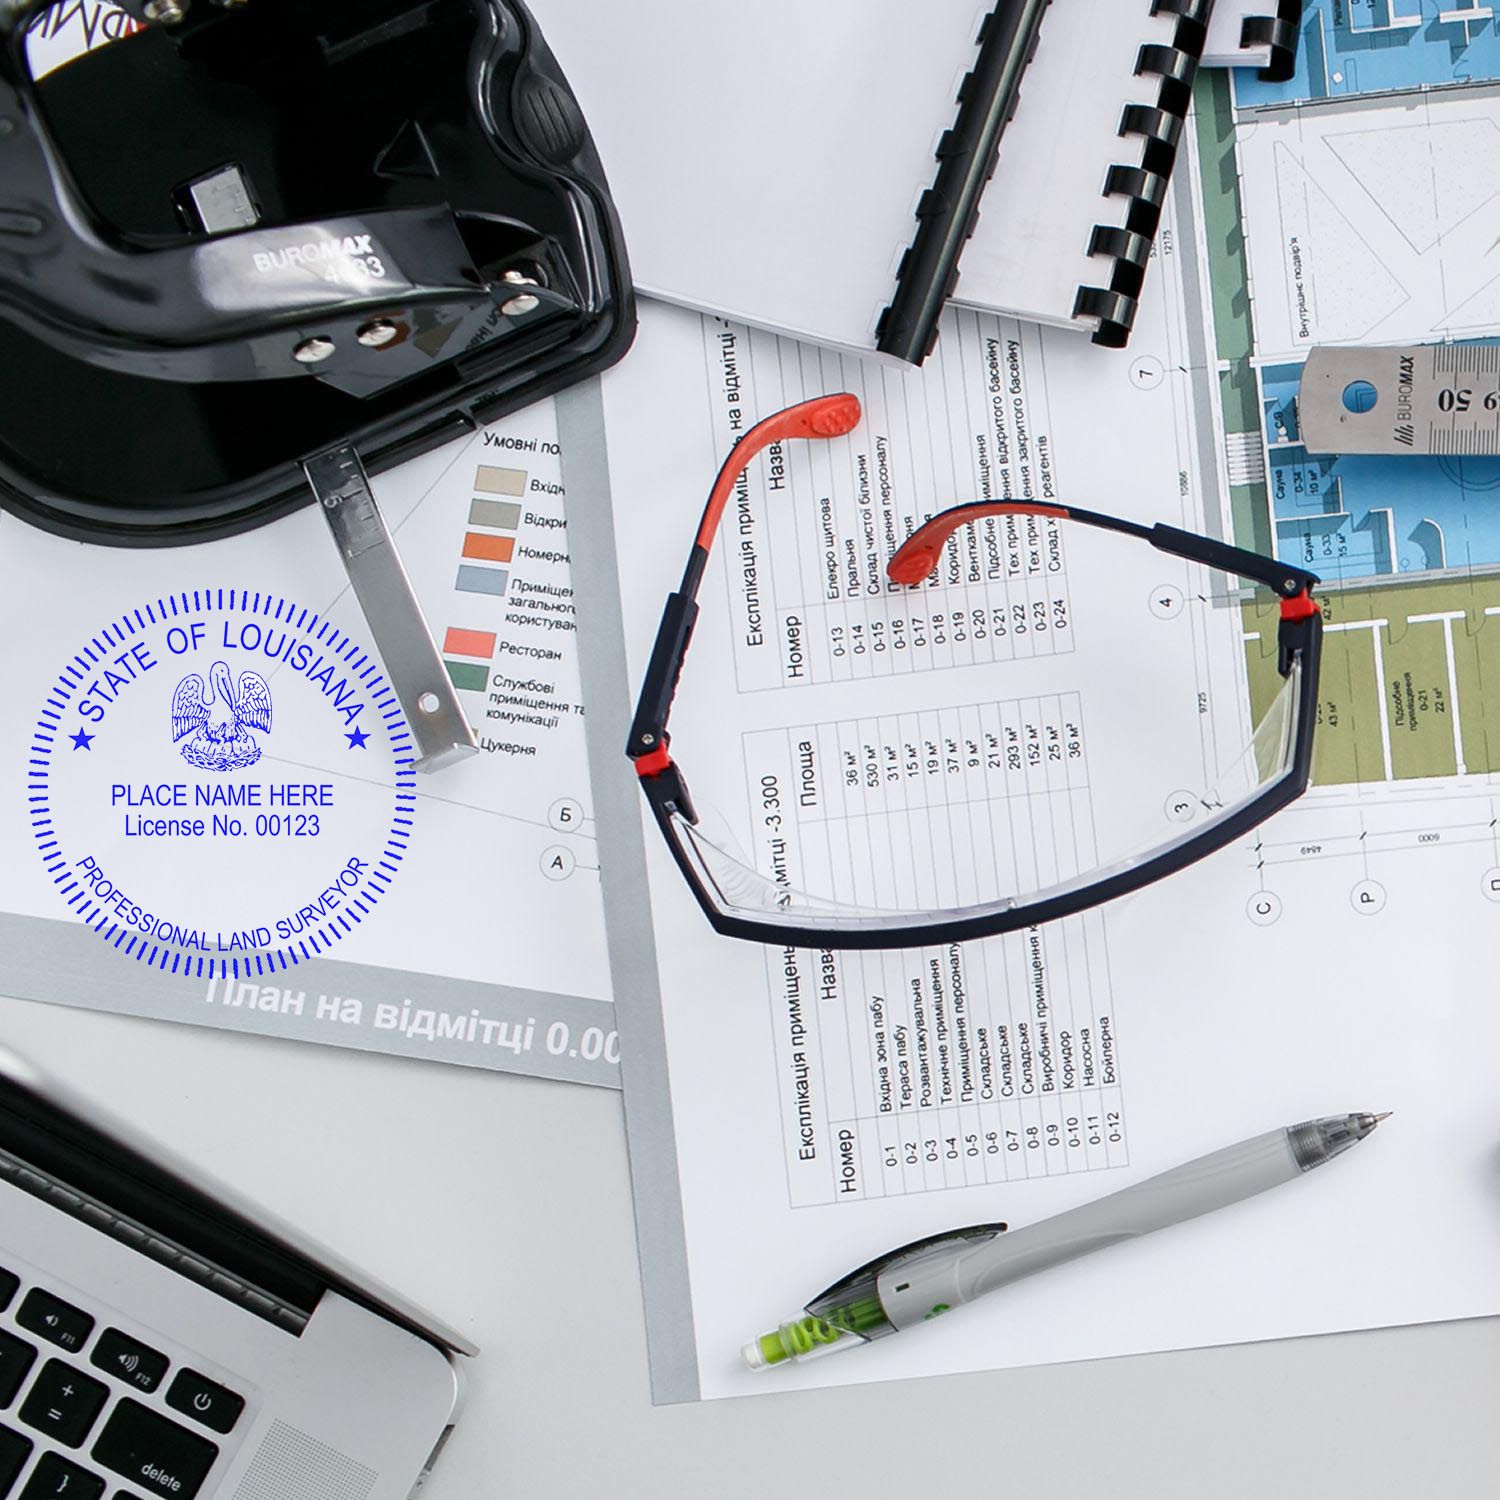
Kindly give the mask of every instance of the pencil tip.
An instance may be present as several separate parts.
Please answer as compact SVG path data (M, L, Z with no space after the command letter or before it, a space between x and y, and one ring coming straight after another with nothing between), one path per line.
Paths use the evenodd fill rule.
M1374 1123L1377 1124L1391 1117L1392 1111L1387 1111L1378 1113L1373 1116Z

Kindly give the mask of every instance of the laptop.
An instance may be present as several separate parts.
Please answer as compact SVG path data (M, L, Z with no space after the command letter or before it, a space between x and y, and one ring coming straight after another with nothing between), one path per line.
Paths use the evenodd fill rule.
M452 1430L470 1343L403 1299L0 1047L0 1500L403 1500L421 1485Z

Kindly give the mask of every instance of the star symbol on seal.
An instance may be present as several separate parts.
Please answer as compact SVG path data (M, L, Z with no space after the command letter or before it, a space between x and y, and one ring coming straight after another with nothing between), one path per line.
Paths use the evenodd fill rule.
M351 732L346 732L346 737L349 741L350 748L361 748L365 747L368 736L365 731L357 728Z
M91 749L92 743L96 736L89 735L86 731L81 730L70 736L75 750L82 749Z

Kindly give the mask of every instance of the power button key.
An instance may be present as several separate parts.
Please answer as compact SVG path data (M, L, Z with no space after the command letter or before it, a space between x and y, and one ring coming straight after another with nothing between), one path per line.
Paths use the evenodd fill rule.
M166 1401L169 1406L218 1433L227 1434L233 1429L245 1406L244 1398L190 1369L183 1368L166 1391Z

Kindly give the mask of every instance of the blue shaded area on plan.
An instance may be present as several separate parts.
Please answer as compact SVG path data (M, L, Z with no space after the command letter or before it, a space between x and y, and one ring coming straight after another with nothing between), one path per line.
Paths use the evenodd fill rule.
M1500 8L1500 0L1478 0L1467 6L1460 0L1310 0L1305 4L1295 75L1286 83L1264 83L1253 70L1235 70L1235 100L1241 110L1300 101L1415 90L1421 87L1488 82L1500 78L1500 23L1493 11Z
M1494 571L1500 564L1500 456L1352 455L1310 455L1300 442L1295 402L1303 366L1293 363L1265 367L1258 371L1268 446L1268 483L1276 553L1282 560L1307 567L1327 580L1350 580L1471 568Z

